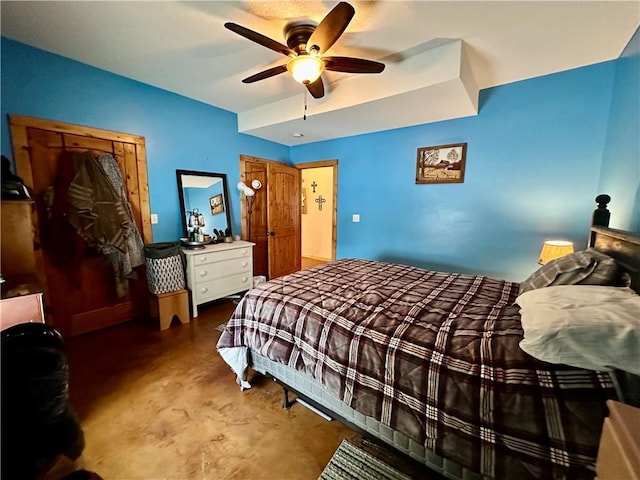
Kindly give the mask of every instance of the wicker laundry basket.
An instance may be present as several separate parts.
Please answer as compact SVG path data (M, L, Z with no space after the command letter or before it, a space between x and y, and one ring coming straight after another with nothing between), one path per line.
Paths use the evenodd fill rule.
M185 280L183 252L178 244L169 242L149 244L144 247L147 279L149 289L152 294L160 294L185 289Z

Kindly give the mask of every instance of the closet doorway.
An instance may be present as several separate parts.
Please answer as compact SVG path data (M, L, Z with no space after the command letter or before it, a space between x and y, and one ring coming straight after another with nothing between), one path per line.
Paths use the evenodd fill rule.
M337 208L337 196L338 160L326 160L299 164L295 165L301 172L301 268L309 268L313 266L335 260L336 256Z
M50 213L46 202L48 187L56 185L63 172L68 172L72 161L71 153L89 151L95 154L109 153L117 160L135 221L145 243L152 243L145 142L142 136L49 120L10 114L9 118L16 172L31 190L37 213L34 219L34 251L38 281L43 290L47 317L64 336L73 336L145 316L148 310L148 292L143 265L138 272L138 279L129 281L129 294L119 298L115 292L113 268L104 255L82 251L74 241L75 235L65 236L61 228L54 229L49 223Z

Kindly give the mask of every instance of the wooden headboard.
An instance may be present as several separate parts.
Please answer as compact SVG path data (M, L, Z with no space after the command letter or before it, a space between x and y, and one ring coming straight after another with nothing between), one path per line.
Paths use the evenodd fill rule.
M631 232L609 228L610 213L607 206L611 199L610 195L600 194L595 199L597 206L593 213L592 220L592 225L590 233L589 246L614 258L618 264L630 273L632 279L631 286L636 292L640 293L640 233L636 232Z
M608 228L610 214L605 205L610 201L610 197L606 195L599 195L596 199L598 206L593 215L589 246L598 250L616 259L617 263L631 274L631 287L640 294L640 233L636 233ZM620 400L640 408L640 377L627 372L616 370L611 377L614 382Z
M632 280L632 287L635 291L640 293L640 234L598 226L592 226L590 247L594 248L614 258L616 262L631 274Z

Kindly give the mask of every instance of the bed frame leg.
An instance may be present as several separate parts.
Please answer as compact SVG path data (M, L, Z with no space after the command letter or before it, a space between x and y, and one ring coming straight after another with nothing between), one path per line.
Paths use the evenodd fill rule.
M288 389L283 387L283 409L288 410L292 407L295 402L295 400L291 401L289 400L288 393L289 393Z

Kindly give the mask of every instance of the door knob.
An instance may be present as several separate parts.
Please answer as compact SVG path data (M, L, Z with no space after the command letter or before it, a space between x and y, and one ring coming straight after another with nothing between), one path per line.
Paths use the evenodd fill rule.
M267 236L275 236L275 232L271 231L269 232L267 232Z

